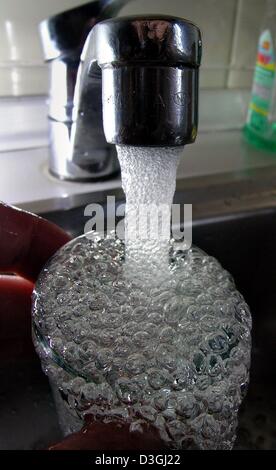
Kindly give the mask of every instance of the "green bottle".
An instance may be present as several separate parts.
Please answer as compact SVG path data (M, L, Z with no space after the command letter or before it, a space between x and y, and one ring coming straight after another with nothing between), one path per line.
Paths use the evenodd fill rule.
M253 82L251 97L249 105L246 124L244 127L243 132L247 141L260 148L276 152L276 95L275 91L276 85L275 81L276 75L275 71L276 53L275 41L276 37L276 4L275 0L267 0L266 10L264 19L258 44L258 50Z

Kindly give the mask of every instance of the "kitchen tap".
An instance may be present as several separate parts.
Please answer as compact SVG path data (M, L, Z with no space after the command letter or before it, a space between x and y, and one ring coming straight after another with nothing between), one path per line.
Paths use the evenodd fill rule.
M94 2L46 20L40 25L46 58L51 64L51 82L49 106L50 140L50 171L61 178L73 180L91 180L111 176L119 170L114 144L121 145L156 146L176 146L194 142L197 133L198 83L198 72L201 56L201 38L199 29L187 20L159 15L140 17L115 18L98 23L99 19L115 14L126 1L110 2ZM96 18L95 10L100 14Z

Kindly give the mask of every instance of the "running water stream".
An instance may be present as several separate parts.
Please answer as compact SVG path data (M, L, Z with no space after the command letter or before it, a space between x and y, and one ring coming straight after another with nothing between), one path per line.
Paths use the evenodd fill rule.
M143 279L147 278L149 282L159 283L168 275L169 265L169 253L171 209L176 183L176 170L183 147L160 148L117 146L117 152L121 168L122 184L126 197L125 224L125 240L126 270L127 276L136 277L141 274Z

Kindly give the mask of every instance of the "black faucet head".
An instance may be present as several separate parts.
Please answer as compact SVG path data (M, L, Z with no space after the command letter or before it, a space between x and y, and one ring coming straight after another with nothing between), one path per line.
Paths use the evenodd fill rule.
M97 60L99 65L112 64L116 66L142 63L151 65L156 64L170 66L186 65L192 67L199 67L201 60L201 37L199 28L188 20L182 18L159 15L150 15L148 16L139 16L115 18L103 21L97 26L98 55Z
M117 18L99 23L93 30L94 37L95 57L102 70L103 86L103 110L105 135L108 142L120 145L155 146L179 146L194 142L197 133L198 117L198 72L200 64L202 47L200 30L192 23L182 18L154 15L153 16Z

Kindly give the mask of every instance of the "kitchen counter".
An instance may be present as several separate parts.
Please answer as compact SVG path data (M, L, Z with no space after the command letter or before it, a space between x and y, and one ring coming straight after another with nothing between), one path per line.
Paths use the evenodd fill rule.
M121 182L119 176L106 181L87 183L81 183L61 181L49 175L47 161L49 148L45 147L19 150L0 151L0 200L21 207L41 213L56 209L73 207L76 195L88 195L92 193L112 190L121 187ZM217 174L229 174L233 179L240 178L251 170L270 167L276 167L276 154L266 153L250 147L243 141L240 131L218 131L214 132L201 132L195 144L185 147L177 173L177 178L182 180L189 179L189 188L192 184L192 178L205 177Z
M120 175L106 181L86 183L60 181L49 174L48 167L47 105L45 97L22 97L20 98L1 98L0 104L0 200L35 212L44 213L49 211L69 208L89 202L92 192L95 199L99 193L106 195L121 189ZM177 174L182 190L186 184L191 192L200 179L207 186L216 179L216 175L227 175L228 182L245 179L250 172L266 168L276 169L276 154L267 153L251 147L244 142L240 130L245 120L249 92L245 90L200 90L200 119L198 137L194 145L185 146ZM274 179L270 185L274 186Z

